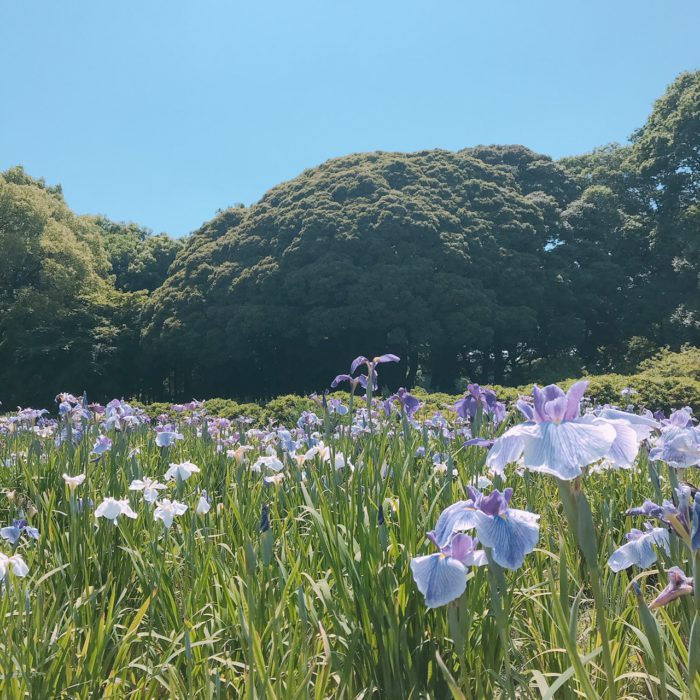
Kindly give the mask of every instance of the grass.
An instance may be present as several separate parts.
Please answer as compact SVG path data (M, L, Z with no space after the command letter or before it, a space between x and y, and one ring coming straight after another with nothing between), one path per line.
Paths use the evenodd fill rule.
M375 421L371 431L350 435L347 417L325 416L317 430L333 452L348 455L356 468L339 470L317 458L302 466L285 457L285 479L271 486L249 467L265 449L265 431L241 438L255 447L241 463L225 453L237 445L238 423L228 428L182 424L184 439L171 448L157 448L153 428L143 424L125 432L109 431L113 447L97 461L90 451L101 429L94 419L84 422L85 436L76 446L7 422L0 436L0 526L24 513L41 534L37 542L24 536L16 548L31 569L26 579L8 575L0 601L0 673L3 698L250 698L316 700L323 698L609 698L593 589L574 534L569 529L554 480L544 475L508 473L506 482L515 489L513 505L541 514L540 544L517 572L503 572L495 566L472 570L464 597L449 606L428 611L410 575L410 558L432 551L425 537L444 507L465 496L465 488L484 473L485 452L426 424L413 428L399 419ZM663 570L676 563L691 573L680 549L660 558L656 570L612 575L604 562L632 525L624 510L656 495L650 475L660 471L659 491L667 498L672 493L665 465L649 465L642 454L634 470L588 474L582 485L592 509L607 636L618 698L689 698L687 649L695 602L685 598L651 613L633 592L632 575L648 601L667 583ZM190 460L202 471L161 493L189 505L168 531L153 515L154 508L128 489L131 480L145 475L162 479L169 463ZM129 497L138 519L97 520L91 507L107 496ZM212 497L212 508L205 516L194 512L202 488ZM447 474L436 473L431 458L435 451L449 455ZM72 496L63 479L63 472L87 476ZM269 505L270 531L260 533L262 505ZM11 555L12 547L3 541L0 550Z

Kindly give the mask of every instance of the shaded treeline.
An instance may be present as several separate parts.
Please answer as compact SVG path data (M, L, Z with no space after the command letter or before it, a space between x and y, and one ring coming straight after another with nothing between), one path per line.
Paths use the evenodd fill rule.
M586 155L556 161L520 146L483 146L455 152L369 153L334 159L272 189L253 207L226 209L186 239L177 241L132 225L72 214L59 191L15 168L0 176L0 397L6 406L43 401L49 391L88 389L94 396L133 395L148 399L206 396L253 398L321 389L357 355L391 351L402 356L402 363L383 372L388 384L421 384L451 392L460 378L512 384L570 376L586 371L628 371L659 347L698 343L700 336L700 72L679 75L627 146L609 145Z

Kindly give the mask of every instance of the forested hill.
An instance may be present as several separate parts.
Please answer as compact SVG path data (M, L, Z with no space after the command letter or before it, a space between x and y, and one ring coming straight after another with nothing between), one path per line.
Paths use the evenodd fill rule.
M392 385L420 383L451 392L459 378L515 384L594 371L628 371L659 347L700 342L700 72L679 75L627 146L608 146L585 155L555 161L521 146L484 146L455 152L369 153L334 159L272 189L253 207L227 209L182 242L100 218L75 217L57 191L15 169L0 177L0 243L9 253L0 262L0 398L9 403L39 400L49 390L88 388L102 394L129 393L151 398L180 395L252 397L321 389L359 353L396 352L403 361L383 375ZM56 378L57 362L65 370Z

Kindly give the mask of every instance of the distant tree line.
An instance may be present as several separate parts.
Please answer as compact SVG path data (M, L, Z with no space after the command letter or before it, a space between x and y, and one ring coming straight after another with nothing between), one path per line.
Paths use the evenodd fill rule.
M98 398L121 395L153 399L212 396L252 399L321 389L357 355L392 351L403 359L382 373L390 385L421 385L452 392L461 379L513 385L591 372L630 371L660 347L700 343L700 71L680 75L655 105L645 125L633 134L628 145L609 145L588 154L555 161L521 146L483 146L455 152L436 150L408 154L376 152L334 159L270 190L255 206L226 209L184 240L154 234L138 226L72 214L59 190L14 168L0 175L0 399L6 405L44 403L51 392L86 389Z

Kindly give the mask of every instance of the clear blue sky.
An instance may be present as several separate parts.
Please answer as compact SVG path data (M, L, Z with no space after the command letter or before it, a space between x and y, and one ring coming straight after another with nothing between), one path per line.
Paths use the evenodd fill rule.
M0 170L21 163L31 174L62 185L69 205L80 213L99 213L181 235L193 230L222 207L256 201L267 189L330 157L375 149L408 151L437 147L456 149L482 143L520 143L556 157L583 152L610 141L623 141L643 122L653 102L680 71L700 68L700 3L696 0L293 0L187 0L0 0Z

